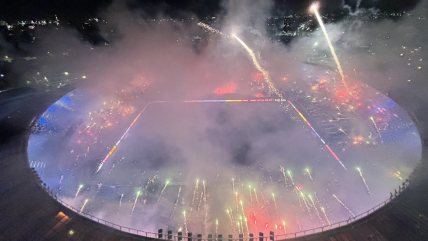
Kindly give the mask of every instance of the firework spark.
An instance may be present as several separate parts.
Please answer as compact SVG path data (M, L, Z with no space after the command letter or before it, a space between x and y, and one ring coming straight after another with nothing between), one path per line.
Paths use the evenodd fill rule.
M321 28L327 41L329 47L332 55L337 66L337 68L341 77L344 87L348 90L348 87L345 81L345 77L340 63L330 39L323 22L321 16L319 15L317 7L318 7L317 4L313 4L311 7L312 10L315 14Z

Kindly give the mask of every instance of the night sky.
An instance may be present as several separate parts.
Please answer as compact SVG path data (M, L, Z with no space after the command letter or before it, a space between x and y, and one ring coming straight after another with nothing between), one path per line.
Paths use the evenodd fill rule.
M107 7L113 1L109 0L95 0L91 1L79 0L68 0L60 1L48 0L42 1L20 0L3 2L0 11L0 20L15 21L23 19L51 19L55 14L61 19L68 22L78 22L83 21L88 18L96 16L99 11ZM135 10L143 10L145 14L154 16L162 12L167 15L173 17L179 17L185 13L196 13L199 17L212 16L220 14L227 14L222 6L222 1L199 0L164 0L160 1L154 0L137 0L133 1L127 1L128 8ZM410 0L406 1L394 0L380 0L376 1L370 0L360 0L360 8L374 8L378 9L382 12L394 12L411 10L421 0ZM275 13L285 13L290 14L305 11L313 0L291 1L293 0L283 1L275 0L273 11ZM330 1L322 0L323 12L329 12L342 11L342 0L334 0ZM346 4L355 7L358 1L356 0L344 0Z

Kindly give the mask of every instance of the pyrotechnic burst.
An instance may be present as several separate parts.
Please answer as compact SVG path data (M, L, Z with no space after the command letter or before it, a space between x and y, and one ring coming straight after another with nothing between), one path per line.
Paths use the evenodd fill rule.
M315 14L321 28L323 32L329 47L332 55L336 64L344 86L347 90L349 93L348 88L348 87L345 81L345 77L340 63L330 39L323 22L321 16L319 15L317 7L318 7L317 4L313 4L311 7L311 8Z
M358 166L357 169L362 180L368 193L370 196L372 195L369 188L363 175L360 168Z
M350 214L354 217L355 217L355 214L341 201L334 193L333 195L338 202L346 209L347 209Z

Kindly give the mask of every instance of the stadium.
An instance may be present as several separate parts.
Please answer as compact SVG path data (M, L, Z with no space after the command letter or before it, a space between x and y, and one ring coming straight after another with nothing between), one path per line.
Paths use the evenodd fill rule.
M125 85L104 83L85 84L93 75L89 74L72 81L68 71L45 78L48 88L44 89L22 87L1 92L1 142L0 151L2 158L1 193L2 197L0 236L2 240L145 240L150 239L193 240L426 240L428 233L426 199L426 129L428 119L424 109L424 88L414 79L405 81L415 85L384 89L377 81L363 80L375 75L365 71L350 73L350 62L342 61L343 71L325 30L324 47L319 47L323 34L320 29L314 40L303 43L320 49L319 57L288 60L294 71L278 69L269 59L279 59L275 54L256 55L250 47L262 41L257 35L243 31L229 35L198 22L205 35L218 40L210 50L233 49L233 55L212 58L214 62L224 58L227 63L239 62L235 70L238 74L229 80L210 82L212 73L203 72L207 81L202 83L189 81L182 85L165 82L160 75L140 75ZM424 56L420 48L401 46L409 64ZM266 53L277 47L256 46ZM323 56L329 49L335 61ZM346 52L339 52L340 59ZM416 12L410 19L417 18Z

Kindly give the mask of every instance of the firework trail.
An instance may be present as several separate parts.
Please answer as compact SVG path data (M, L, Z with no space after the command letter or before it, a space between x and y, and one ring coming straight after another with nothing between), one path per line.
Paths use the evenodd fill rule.
M328 224L329 224L330 227L331 225L331 224L328 218L324 208L322 207L320 208L324 215L326 219Z
M235 192L235 196L236 206L237 213L239 210L239 205L238 196L238 192Z
M75 199L77 197L80 191L83 187L83 185L79 185L79 187L75 195Z
M286 234L285 221L282 221L283 226L284 234Z
M135 203L134 201L133 207L130 214L132 215L136 205L138 198L141 193L139 190L137 193L137 195L135 199Z
M257 195L256 190L254 187L253 191L254 189L254 193L257 205L259 204Z
M286 176L284 167L280 166L280 170L284 177L284 181L286 186L288 186L287 177Z
M232 190L233 192L235 188L234 179L235 178L232 178Z
M311 220L313 220L310 209L306 200L305 196L301 191L301 196L303 201L305 205Z
M198 212L200 210L200 206L202 201L203 201L203 197L204 193L202 190L201 195L199 199L199 202L197 210Z
M180 186L177 196L176 201L173 208L172 215L171 213L170 218L171 220L175 212L176 207L179 201L180 191L181 193L181 188ZM191 214L192 213L189 213L189 218Z
M295 184L290 171L288 170L287 172L289 176L293 186L295 186Z
M247 232L249 235L249 231L248 224L246 216L244 216L245 225L246 225Z
M86 199L82 207L81 208L79 213L83 213L82 212L88 201L88 199Z
M348 88L348 87L345 81L345 77L340 63L338 58L335 52L335 50L332 44L321 17L318 12L317 7L318 7L317 4L313 4L311 7L316 16L316 17L323 32L326 39L332 55L336 64L344 86L347 90L349 93Z
M191 211L193 206L193 205L196 195L197 197L198 190L198 186L199 180L196 180L195 189L194 189L192 201L190 205ZM189 215L190 217L190 214Z
M121 194L121 196L119 202L119 206L120 208L121 204L124 194Z
M318 210L315 204L311 195L308 195L312 205L314 208L316 212L318 217L319 217L320 222L323 223L322 219Z
M166 188L169 183L169 180L167 180L161 192L157 201L156 202L157 205L160 200L162 196L162 195Z
M205 181L203 181L203 187L204 195L204 199L205 215L205 222L206 224L208 213L208 208L207 204L206 191Z
M186 235L188 233L187 226L187 222L186 213L187 212L183 211L184 221L185 231Z
M257 59L253 51L240 39L235 35L232 36L247 50L247 51L251 57L253 62L253 63L259 72L261 73L269 87L269 90L277 95L277 97L282 98L283 98L283 95L279 92L270 79L269 74L266 70L262 68L262 67L257 60Z
M152 176L154 177L149 177L147 182L145 186L144 185L143 193L146 193L148 186L150 183L154 182L157 177L157 175Z
M350 214L354 217L355 217L355 214L341 201L334 193L333 195L340 204L346 209L347 209Z
M216 232L215 230L216 234L216 237L218 237L218 219L216 219Z
M274 193L272 193L272 197L274 202L275 209L278 217L279 219L279 214L277 206L275 197Z
M226 209L226 211L229 217L232 227L233 229L233 220L230 212L229 209Z
M238 233L243 233L243 231L241 231L241 226L239 221L237 221L238 231Z
M357 169L362 180L364 184L369 195L370 196L372 195L367 184L365 179L359 167L357 167Z
M251 186L250 184L249 186L249 190L250 200L251 205L253 202L251 191L252 191Z
M217 34L228 39L231 39L231 37L214 28L213 28L210 26L201 22L197 22L199 23L197 25L202 27L208 30L213 33Z
M305 170L309 176L312 182L314 182L314 181L310 172L308 168L305 169Z
M374 120L373 117L370 117L370 118L374 125L380 138L382 138L382 137L379 130L377 125Z

